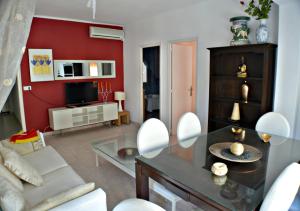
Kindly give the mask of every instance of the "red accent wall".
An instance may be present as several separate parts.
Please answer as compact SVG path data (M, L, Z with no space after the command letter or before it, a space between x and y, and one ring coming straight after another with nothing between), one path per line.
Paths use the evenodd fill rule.
M48 130L49 123L48 110L49 108L65 106L65 96L64 83L69 82L94 81L96 80L105 84L106 82L111 83L112 91L124 90L123 63L123 42L118 40L98 39L89 37L89 25L120 29L123 28L116 26L108 26L96 24L83 23L68 21L56 20L40 18L34 18L32 24L31 30L27 44L27 49L23 57L21 64L21 68L22 82L23 86L33 86L31 91L23 91L25 115L26 119L27 130L31 129ZM116 78L110 79L76 80L51 81L45 82L30 82L30 77L28 55L28 49L52 49L53 53L53 59L68 60L116 60ZM109 101L113 101L113 94L110 94ZM98 97L101 103L101 96Z

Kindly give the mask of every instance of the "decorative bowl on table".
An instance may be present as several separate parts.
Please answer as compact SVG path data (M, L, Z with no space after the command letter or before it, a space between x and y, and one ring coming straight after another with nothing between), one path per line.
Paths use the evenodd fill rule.
M123 159L125 160L130 159L134 159L135 157L135 156L139 155L138 150L138 149L133 147L129 147L127 148L123 148L118 151L118 156Z
M243 144L244 150L242 154L238 156L238 155L233 154L230 149L230 148L233 143L231 142L225 142L221 143L217 143L210 146L209 149L210 153L219 158L233 162L244 163L249 163L257 161L261 159L262 157L262 152L258 149L254 147L249 145Z

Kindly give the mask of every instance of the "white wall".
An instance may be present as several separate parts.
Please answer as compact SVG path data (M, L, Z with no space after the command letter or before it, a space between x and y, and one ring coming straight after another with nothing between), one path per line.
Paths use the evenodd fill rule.
M125 88L127 95L126 107L131 113L132 121L140 121L141 106L140 97L141 76L139 64L140 60L139 47L146 44L161 42L161 106L162 119L168 126L170 119L170 103L169 94L170 83L169 62L169 56L168 49L170 41L192 38L197 38L198 42L197 69L197 113L203 125L203 132L207 129L208 104L209 76L209 52L207 47L228 46L232 36L230 29L231 24L228 19L234 16L245 15L238 1L234 0L220 0L216 1L206 0L202 0L197 4L158 15L148 19L138 21L125 26L126 32L126 39L124 48L125 78ZM278 9L277 5L273 5L273 9L270 15L269 24L271 31L271 42L277 43ZM251 29L250 40L254 42L255 30L258 25L257 21L251 20L249 25Z
M300 102L300 50L300 0L277 0L279 4L279 19L278 50L276 84L274 104L274 110L283 114L288 120L291 125L292 131L291 136L295 136L300 140L300 107L298 106Z
M299 87L300 85L298 84L298 101L296 105L297 109L297 112L295 116L296 116L294 128L294 134L293 134L296 139L300 140L300 105L299 107L300 103L300 89ZM300 43L299 41L299 45L298 47L299 51L298 56L298 76L299 74L300 68ZM298 82L300 81L300 77L299 75L298 77ZM300 38L300 33L299 36Z

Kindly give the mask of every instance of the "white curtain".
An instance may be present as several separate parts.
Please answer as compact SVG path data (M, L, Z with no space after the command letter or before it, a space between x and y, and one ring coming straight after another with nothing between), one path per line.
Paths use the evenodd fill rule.
M30 30L31 24L35 9L36 0L0 0L0 111L1 111L11 91L16 79L17 73L19 69L20 63L23 55Z

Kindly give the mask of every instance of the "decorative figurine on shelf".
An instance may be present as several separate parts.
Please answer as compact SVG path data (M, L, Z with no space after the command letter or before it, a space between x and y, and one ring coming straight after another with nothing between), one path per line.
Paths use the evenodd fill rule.
M245 129L242 129L244 128L234 126L234 127L231 128L231 131L234 135L234 139L237 141L244 141L246 133Z
M247 67L244 61L244 56L243 58L242 56L241 61L242 64L238 67L239 71L238 73L237 71L237 77L242 78L246 78L247 76Z
M101 81L101 86L100 93L102 97L104 103L106 103L108 99L109 94L113 93L112 92L111 85L111 83L109 83L109 88L108 90L108 85L107 81L106 84L105 89L102 83Z
M241 88L242 93L242 97L244 101L244 103L248 103L248 99L249 87L247 84L247 81L245 81Z

